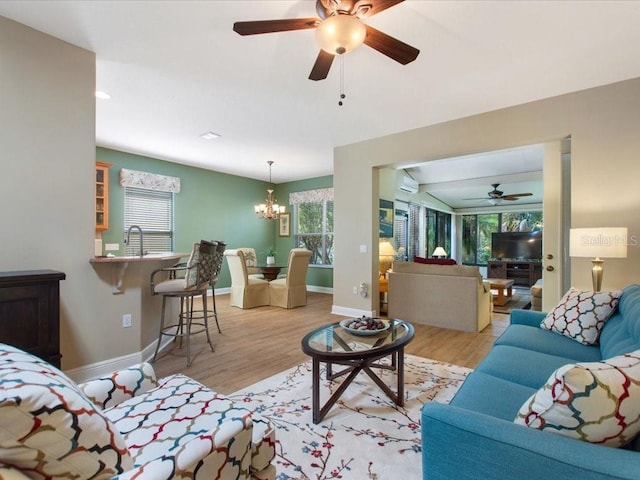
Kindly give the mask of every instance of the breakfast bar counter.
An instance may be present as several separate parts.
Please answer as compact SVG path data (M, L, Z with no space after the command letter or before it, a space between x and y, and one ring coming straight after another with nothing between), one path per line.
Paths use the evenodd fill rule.
M112 294L119 294L124 292L122 286L125 273L130 263L159 263L164 265L164 262L172 261L175 262L182 258L188 257L191 253L169 252L155 252L153 253L147 253L143 255L117 256L102 256L92 258L88 261L92 264L111 264L114 270L112 276Z

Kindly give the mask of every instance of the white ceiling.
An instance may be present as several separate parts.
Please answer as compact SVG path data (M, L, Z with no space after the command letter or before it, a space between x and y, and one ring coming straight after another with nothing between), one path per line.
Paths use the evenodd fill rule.
M473 155L444 159L416 165L405 169L409 175L420 184L420 191L426 192L454 209L462 209L488 206L489 191L493 190L492 184L499 183L498 189L505 195L520 193L531 193L531 195L512 201L503 201L499 207L512 206L540 205L543 201L542 181L544 150L544 145L538 144Z
M313 82L307 79L318 52L313 30L298 31L242 37L231 31L234 21L308 17L316 16L314 0L200 1L0 1L0 14L97 53L97 89L109 92L112 100L97 100L97 145L267 181L269 160L274 160L273 181L277 183L333 173L333 147L634 77L640 77L640 1L443 1L407 0L367 20L370 25L422 50L416 61L404 67L366 46L344 56L344 105L339 108L340 62L336 60L326 81ZM223 136L213 141L202 140L199 135L210 130ZM483 180L482 193L489 192L493 176ZM510 185L504 183L502 190L511 194Z

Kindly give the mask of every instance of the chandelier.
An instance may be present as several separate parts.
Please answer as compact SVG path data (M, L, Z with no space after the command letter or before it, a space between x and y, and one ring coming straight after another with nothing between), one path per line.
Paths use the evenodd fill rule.
M255 211L256 215L260 218L270 219L277 219L279 215L285 213L285 206L280 206L277 202L274 197L274 190L270 187L267 191L267 198L266 203L258 204L254 206ZM271 178L271 167L274 161L268 161L269 167L269 183L272 183Z

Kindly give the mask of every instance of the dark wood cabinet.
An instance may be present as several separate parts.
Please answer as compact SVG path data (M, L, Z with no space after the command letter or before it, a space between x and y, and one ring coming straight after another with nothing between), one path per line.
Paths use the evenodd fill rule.
M538 261L489 261L487 267L487 277L492 278L507 279L514 280L514 285L530 287L539 279L542 278L542 263Z
M64 273L51 270L0 272L0 342L15 346L36 355L57 367L61 364L59 324L60 303L59 298L59 282L67 277Z

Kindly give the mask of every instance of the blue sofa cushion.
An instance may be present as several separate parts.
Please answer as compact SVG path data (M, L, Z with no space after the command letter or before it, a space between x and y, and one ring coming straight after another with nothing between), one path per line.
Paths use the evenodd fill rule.
M469 375L452 400L451 405L461 408L478 412L512 422L522 404L536 392L537 388L531 388L513 383L506 380L476 371Z
M537 352L565 357L571 359L566 363L578 361L597 361L601 360L601 353L599 347L583 345L568 338L538 327L540 326L516 325L512 325L496 340L495 345L501 345L517 347Z
M493 348L477 368L476 371L480 372L531 388L537 389L544 385L552 373L557 369L563 366L574 362L571 358L537 352L521 348L504 345L493 346Z
M640 285L631 285L624 288L617 310L606 323L600 335L600 346L601 354L603 359L609 358L640 349Z

